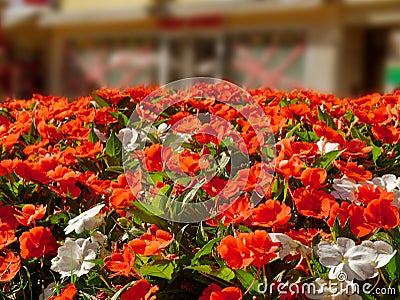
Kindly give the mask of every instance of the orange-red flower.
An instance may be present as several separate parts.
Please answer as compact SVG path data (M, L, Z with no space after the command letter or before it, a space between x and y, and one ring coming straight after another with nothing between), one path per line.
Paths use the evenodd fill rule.
M179 164L183 172L190 175L194 176L201 169L199 163L201 157L200 155L196 153L192 153L186 150L185 150L179 154Z
M334 197L322 190L310 189L300 188L295 190L293 194L293 198L295 202L298 212L303 215L319 219L327 218L331 207L335 202Z
M67 288L62 289L60 294L55 296L50 297L49 300L72 300L76 294L77 292L75 285L72 283L69 284L65 287Z
M160 172L164 171L164 168L162 160L162 150L163 146L160 144L153 144L150 146L145 148L145 160L144 162L146 167L149 172L154 172L152 171Z
M318 124L313 125L313 130L316 134L317 136L321 138L322 137L326 138L327 141L342 144L344 143L344 138L342 134L326 125L324 122L320 121L319 120Z
M10 244L16 241L17 239L15 235L15 231L9 224L4 222L0 219L0 250L1 250Z
M9 225L14 229L16 229L20 224L16 219L14 215L14 214L18 213L18 210L13 206L0 206L0 218L3 223L7 223Z
M343 147L345 150L341 155L342 157L346 159L358 157L364 158L372 151L373 147L371 146L366 146L366 142L358 139L353 139L349 141L345 140Z
M282 204L278 201L269 199L265 203L261 204L256 208L253 209L251 219L252 224L254 225L266 227L273 227L279 225L284 225L290 220L291 216L291 211L290 207L289 207L284 204Z
M375 226L379 228L383 228L388 229L396 227L399 223L399 213L398 208L392 205L390 201L377 199L370 202L366 208L364 214L366 220L370 225Z
M138 194L141 189L142 185L141 184L142 176L140 171L136 171L138 172L132 173L122 174L118 176L118 182L112 182L111 184L112 190L112 194L109 200L111 207L115 209L123 209L131 205L131 202L135 200L135 198ZM129 185L127 184L129 180Z
M319 168L306 168L301 174L300 180L304 182L302 183L306 186L309 186L317 188L321 187L325 182L327 175L325 169Z
M236 238L232 236L228 236L222 239L220 244L218 247L218 251L220 255L225 261L228 266L233 269L240 269L248 266L251 264L260 267L268 263L272 259L276 257L276 253L275 252L280 244L272 242L266 231L262 230L257 230L251 233L239 233Z
M235 269L241 269L250 265L254 258L251 251L243 244L243 235L247 235L244 233L240 233L237 238L230 236L224 237L221 241L218 247L218 252L222 258L230 268Z
M252 264L257 267L261 267L268 263L269 261L277 256L275 252L280 244L281 243L274 243L268 235L267 231L263 230L255 230L254 232L240 236L238 236L238 240L241 240L245 247L247 247L252 253L253 259Z
M354 162L349 162L347 163L343 161L337 160L335 160L332 164L336 167L344 174L348 177L357 181L364 181L368 180L372 178L372 174L370 171L366 170L359 166Z
M133 240L128 243L129 247L136 253L134 254L139 254L144 256L148 256L157 255L166 247L171 244L174 238L171 234L163 230L158 229L156 225L152 225L147 232L138 238Z
M241 196L231 200L230 204L221 205L219 210L223 212L216 217L221 220L225 226L228 226L230 223L235 224L241 223L249 218L252 213L252 209L253 205L250 202L249 196ZM218 226L218 222L213 219L208 219L206 224L213 226Z
M155 293L160 289L157 285L152 285L145 279L140 279L134 283L134 285L121 295L122 300L155 300L157 296L151 295Z
M365 185L358 186L356 190L354 192L355 198L356 196L357 201L365 205L366 206L372 201L377 199L389 201L390 204L394 199L394 193L381 188L382 187L371 185L373 184L363 184Z
M301 156L302 157L309 157L314 155L317 154L318 150L318 146L314 143L302 142L301 141L297 142L294 141L294 137L289 139L283 139L277 143L277 146L284 152L285 156L290 158L291 157L296 154Z
M0 282L7 282L13 279L18 272L21 266L20 257L16 255L12 252L7 252L5 256L4 257L4 253L0 253Z
M130 277L131 273L136 274L134 267L135 265L135 256L132 249L126 244L124 244L122 253L115 252L111 254L111 256L106 257L104 260L106 268L114 273L110 275L110 278L117 276L123 276Z
M400 133L399 129L392 126L386 126L388 127L376 125L372 127L372 133L375 138L382 141L383 143L394 144L398 142L400 138Z
M46 184L50 182L49 178L46 175L44 171L40 170L40 165L24 162L20 162L16 165L15 169L15 173L22 177L23 178L28 181L34 182L38 182L44 184Z
M31 228L28 232L23 232L19 239L21 251L21 257L25 259L37 257L36 258L49 254L49 255L54 254L58 247L56 241L49 228L41 226Z
M36 205L30 204L26 204L22 209L22 211L18 211L18 212L19 213L14 215L18 222L23 225L26 226L30 226L30 225L35 223L35 220L39 220L43 218L46 212L46 206L40 205L34 206Z
M340 226L344 227L348 219L349 221L350 229L353 234L358 237L363 237L369 234L374 230L374 226L370 225L365 218L364 213L365 209L363 206L359 206L355 204L351 204L347 202L343 202L339 205L337 202L332 206L329 219L327 220L327 224L331 227L333 227L335 221L337 216L339 217Z
M299 155L295 155L293 156L289 159L284 159L283 152L280 152L277 158L276 171L279 173L287 179L291 177L298 177L301 175L301 171L304 166L304 162L301 160Z
M242 300L243 295L241 290L239 288L235 287L228 287L223 289L216 284L212 283L202 292L202 296L200 296L199 300Z

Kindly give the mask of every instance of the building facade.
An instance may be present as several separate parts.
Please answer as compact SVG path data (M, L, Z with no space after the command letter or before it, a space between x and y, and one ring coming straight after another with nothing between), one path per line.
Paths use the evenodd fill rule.
M34 91L72 96L83 94L100 87L113 87L124 88L129 86L162 84L185 77L202 76L224 78L246 88L268 87L274 89L290 90L298 88L312 89L341 96L351 96L376 91L390 91L400 86L400 0L238 0L116 0L112 1L104 0L16 0L9 1L2 14L3 74L3 93L25 98Z

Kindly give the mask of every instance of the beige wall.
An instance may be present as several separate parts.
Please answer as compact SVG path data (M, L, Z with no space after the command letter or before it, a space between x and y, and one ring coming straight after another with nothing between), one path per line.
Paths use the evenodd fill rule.
M116 10L121 9L125 9L141 7L145 6L150 5L157 2L161 2L163 1L145 0L60 0L60 9L66 12L79 11L89 11L107 9L111 8ZM209 0L175 0L171 1L165 0L165 2L170 2L186 4L187 3L191 3L195 4L201 2L212 2ZM221 2L221 0L216 0L213 2Z

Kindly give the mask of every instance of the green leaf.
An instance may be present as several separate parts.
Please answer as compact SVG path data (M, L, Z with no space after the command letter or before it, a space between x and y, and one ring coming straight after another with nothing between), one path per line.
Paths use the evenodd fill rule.
M153 103L156 103L160 100L166 96L164 95L160 95L160 96L153 97L149 100Z
M337 215L333 226L331 229L333 239L335 240L339 237L346 237L354 240L358 240L357 239L351 231L350 226L350 218L347 219L346 222L343 227L340 224L340 219L338 215Z
M107 102L107 100L100 96L94 93L91 94L92 97L99 106L104 107L108 107L108 108L112 106Z
M335 151L331 151L325 154L316 160L315 165L317 167L323 168L326 170L327 170L331 167L331 163L339 157L343 151L333 150Z
M377 162L377 160L380 156L382 153L381 149L379 149L381 148L372 143L372 147L373 147L372 151L373 159L374 164L377 165L376 160Z
M301 124L302 123L297 123L291 130L287 132L285 138L287 139L293 136L293 135L299 128Z
M110 136L106 144L106 154L109 156L113 158L120 158L122 151L122 144L121 142L116 135L114 131L112 131Z
M360 128L353 127L351 130L351 134L353 138L357 138L362 141L368 141L368 139L360 130Z
M132 99L131 98L127 96L128 97L125 97L121 100L119 101L118 106L120 108L125 108L129 103Z
M54 214L50 216L49 217L51 224L59 224L57 225L63 224L67 224L69 219L69 217L67 213L63 212L62 213L56 214Z
M327 112L321 110L319 106L318 109L318 119L325 122L328 126L336 130L335 124L331 117L330 116Z
M207 243L208 239L207 234L206 234L203 226L203 222L200 222L197 230L196 237L196 241L199 246L203 246Z
M124 173L124 168L120 166L113 166L106 168L105 171L110 172L121 174Z
M174 272L174 266L172 262L168 260L159 260L149 264L147 264L141 267L140 270L141 275L148 275L166 279L170 280L171 278L172 280L172 275Z
M88 140L90 142L94 144L99 140L96 134L95 133L94 128L92 128L90 132L90 134Z
M385 267L386 270L391 280L392 281L397 279L400 278L400 254L397 252L396 254L389 262Z
M146 209L146 207L143 203L139 202L133 202L131 203L135 208L132 212L133 215L140 217L141 220L148 223L152 224L156 224L159 228L167 228L167 221L153 214L153 213Z
M190 269L216 277L225 281L229 282L234 279L235 275L235 274L230 268L226 267L225 267L214 269L209 265L203 265L199 266L191 266L186 269Z
M255 275L254 275L249 272L242 270L235 270L236 277L237 277L243 286L243 287L247 289L252 285L250 292L258 292L257 289L260 283L260 281L259 280L255 280ZM255 281L253 285L253 283L254 279Z
M197 263L200 257L210 254L214 245L220 241L221 241L223 237L219 237L211 240L202 247L195 255L191 261L191 263L192 265Z

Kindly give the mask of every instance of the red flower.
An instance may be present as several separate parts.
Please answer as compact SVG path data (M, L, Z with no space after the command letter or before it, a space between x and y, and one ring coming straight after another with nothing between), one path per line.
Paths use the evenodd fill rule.
M324 122L320 121L319 124L313 125L313 130L319 138L324 137L328 140L326 141L342 144L344 143L344 137L340 133L326 125Z
M372 173L360 167L354 162L349 162L347 163L343 161L337 160L332 163L336 167L344 174L348 177L357 181L364 181L368 180L372 178Z
M286 157L291 157L296 154L301 156L302 157L307 157L315 155L318 151L318 147L315 143L299 142L294 142L294 138L289 138L291 139L284 139L278 142L277 145L284 153Z
M160 144L153 144L150 146L145 148L145 165L148 171L151 172L160 172L164 171L164 168L161 155L163 146Z
M222 258L230 268L235 269L241 269L250 265L253 260L252 252L244 246L243 242L238 242L239 240L242 241L243 235L247 235L244 233L240 233L237 240L235 237L231 236L224 237L221 241L218 247L218 252Z
M105 265L107 269L115 273L110 275L110 277L120 276L124 276L129 277L131 273L136 274L134 267L135 265L135 256L132 249L126 244L124 244L123 251L122 253L116 253L118 252L113 253L109 256L104 259Z
M19 213L14 215L19 223L25 226L30 226L31 224L35 224L35 220L39 220L43 218L46 212L46 207L43 207L43 205L38 205L35 207L36 206L32 204L28 204L23 207L21 212L19 211L17 212Z
M233 269L240 269L248 266L251 264L260 267L268 263L271 259L277 257L275 252L280 244L281 243L273 243L266 231L260 230L256 230L255 232L249 233L239 233L236 238L232 236L228 236L222 239L220 244L218 247L218 251L220 255L225 261L228 266Z
M253 209L251 219L252 224L254 225L266 227L273 227L279 225L284 225L290 220L291 216L291 211L290 207L286 206L285 204L281 204L280 202L269 199L264 204L260 204L257 208Z
M349 141L345 140L343 147L346 150L340 155L344 158L347 159L355 157L359 157L363 158L367 157L367 154L371 152L373 148L372 146L366 146L366 142L358 139L353 139Z
M370 202L366 208L364 214L366 220L370 224L379 228L383 228L388 229L396 227L399 223L399 213L398 208L392 205L390 201L377 199Z
M293 198L295 202L298 212L303 215L319 219L327 218L331 207L336 201L332 195L328 194L322 190L310 189L300 188L295 190L293 194Z
M242 196L231 200L231 204L227 204L220 206L220 211L224 211L216 217L221 220L223 220L223 225L227 226L231 223L236 224L241 223L250 217L252 213L252 209L253 205L251 204L248 196ZM211 219L206 221L208 225L214 226L218 226L218 221Z
M155 293L160 289L158 288L160 287L151 285L146 279L140 279L134 283L134 285L121 295L122 300L155 300L157 296L153 296L151 295Z
M382 187L371 185L373 184L365 184L358 187L357 186L357 190L354 191L354 194L358 202L360 202L366 206L371 202L376 199L384 200L389 201L390 204L394 199L394 193L392 192L387 192L387 190L380 188Z
M242 240L242 242L246 247L252 251L253 255L253 259L252 263L254 266L261 267L269 262L269 261L277 256L275 252L280 244L281 243L276 243L272 242L272 241L268 235L267 231L261 230L257 230L249 234L238 236L238 241Z
M20 257L15 255L13 252L7 252L7 253L4 257L4 253L0 253L0 282L7 282L13 279L18 272L21 266Z
M319 188L320 187L324 184L327 177L327 173L325 169L319 168L306 168L302 173L300 178L305 186L310 186L315 188Z
M179 154L179 164L183 172L192 176L194 176L201 169L199 163L201 157L199 154L195 153L190 153L189 151L185 150Z
M301 170L304 166L304 162L300 159L299 155L295 155L290 158L289 160L283 159L283 152L280 152L277 158L277 160L276 171L282 175L288 180L291 177L299 177L301 174Z
M19 212L18 211L14 206L0 206L0 219L4 222L11 226L14 229L16 229L20 224L16 219L14 215Z
M129 246L135 253L140 255L147 256L158 255L160 252L162 250L170 244L171 244L173 240L173 236L169 233L163 230L159 229L154 225L148 229L147 233L143 234L140 238L135 239L129 242Z
M223 190L227 183L227 181L218 177L213 177L212 179L201 187L207 194L213 197L214 197L220 193Z
M223 289L216 284L215 283L211 283L203 292L199 299L200 300L241 300L243 296L242 292L239 288L235 287L228 287Z
M19 239L21 251L21 257L25 259L32 258L36 257L37 259L43 255L52 254L57 250L58 246L54 237L52 234L50 229L46 227L39 226L31 229L27 232L23 232Z
M40 171L40 167L41 166L30 163L24 162L19 162L15 168L15 173L22 177L23 178L28 181L34 182L38 182L44 184L46 184L50 182L49 178L46 175L41 169Z
M17 239L15 235L15 231L8 223L4 223L0 218L0 250L1 250L10 244L16 241Z
M400 138L400 134L399 129L392 126L386 126L388 127L376 125L372 127L372 133L375 138L382 141L383 143L394 144L398 142Z
M72 300L76 294L77 292L76 288L74 284L71 283L67 285L66 288L62 289L60 294L59 295L50 297L49 300Z

